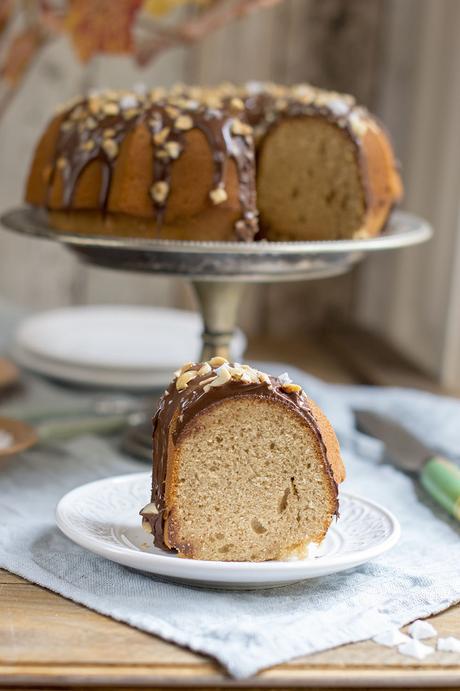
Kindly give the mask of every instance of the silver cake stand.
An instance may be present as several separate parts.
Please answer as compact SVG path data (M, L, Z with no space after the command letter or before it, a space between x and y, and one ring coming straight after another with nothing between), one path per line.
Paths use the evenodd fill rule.
M230 343L236 323L237 312L246 284L319 279L344 274L369 253L412 246L426 241L432 236L432 229L426 221L412 214L399 211L392 214L385 231L380 237L368 239L298 242L269 242L247 243L178 241L85 235L59 232L50 227L45 214L30 207L23 207L6 212L0 219L5 227L21 234L61 242L86 263L111 269L150 273L185 278L191 281L196 293L204 322L202 360L208 359L214 355L228 356Z

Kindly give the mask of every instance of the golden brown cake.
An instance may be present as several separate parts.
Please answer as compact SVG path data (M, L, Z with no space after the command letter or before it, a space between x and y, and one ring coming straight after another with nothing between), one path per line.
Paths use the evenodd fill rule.
M302 85L287 87L271 84L251 84L241 87L225 84L213 89L179 86L142 92L100 91L65 106L48 126L38 145L27 182L26 202L49 211L51 223L60 231L187 240L305 240L365 237L380 233L392 208L402 195L402 186L389 139L376 120L350 96Z
M338 484L343 481L345 473L336 436L324 414L286 374L276 378L244 365L229 362L217 356L208 362L183 366L165 392L153 421L153 461L152 502L141 510L143 528L154 536L155 545L163 549L176 551L181 557L209 560L238 561L264 561L305 554L308 544L321 542L338 510Z

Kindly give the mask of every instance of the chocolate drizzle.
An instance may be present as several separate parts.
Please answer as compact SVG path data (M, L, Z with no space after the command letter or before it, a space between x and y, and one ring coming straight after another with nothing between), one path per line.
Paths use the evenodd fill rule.
M178 95L158 96L153 93L141 95L119 93L110 91L82 100L64 114L52 164L49 191L59 171L63 182L62 205L66 211L72 208L76 186L83 172L90 163L96 160L102 162L102 178L98 210L106 214L114 168L123 141L136 125L142 124L147 128L152 138L154 161L154 177L150 190L159 236L165 220L173 165L186 148L187 131L198 128L204 135L213 158L213 187L210 191L210 205L226 202L225 184L228 160L233 159L236 165L239 182L239 198L242 216L235 224L235 239L250 241L258 230L256 206L254 166L254 144L249 132L240 134L237 125L241 124L236 115L225 108L211 108L204 102ZM51 206L48 192L47 207ZM129 107L122 107L127 102Z
M176 444L188 423L208 408L227 398L238 398L248 396L280 402L306 421L318 440L326 470L337 498L338 490L328 458L327 449L317 422L309 404L309 399L301 392L287 392L278 378L266 376L263 380L246 383L240 380L232 379L223 385L209 388L202 384L212 376L209 372L193 379L184 390L178 392L175 379L168 388L160 401L159 408L153 419L153 449L152 502L157 508L158 514L141 514L150 523L156 546L165 550L171 549L166 545L164 538L165 512L165 493L168 458L171 451L170 444ZM200 364L189 368L196 370L200 369Z

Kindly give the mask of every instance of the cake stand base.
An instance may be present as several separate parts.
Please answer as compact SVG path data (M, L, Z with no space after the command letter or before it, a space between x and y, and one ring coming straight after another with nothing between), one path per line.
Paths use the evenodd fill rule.
M230 360L230 344L233 337L237 319L237 313L246 284L237 282L227 282L191 281L194 289L202 315L204 327L202 339L201 361L205 361L215 356L221 356Z

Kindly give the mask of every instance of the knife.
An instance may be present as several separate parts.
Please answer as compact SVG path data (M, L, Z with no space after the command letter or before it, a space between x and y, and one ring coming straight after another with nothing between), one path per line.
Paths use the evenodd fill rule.
M365 410L354 410L355 418L359 430L384 442L388 459L394 466L403 471L417 475L423 487L443 508L460 521L460 468L451 461L436 454L402 426L383 415Z

